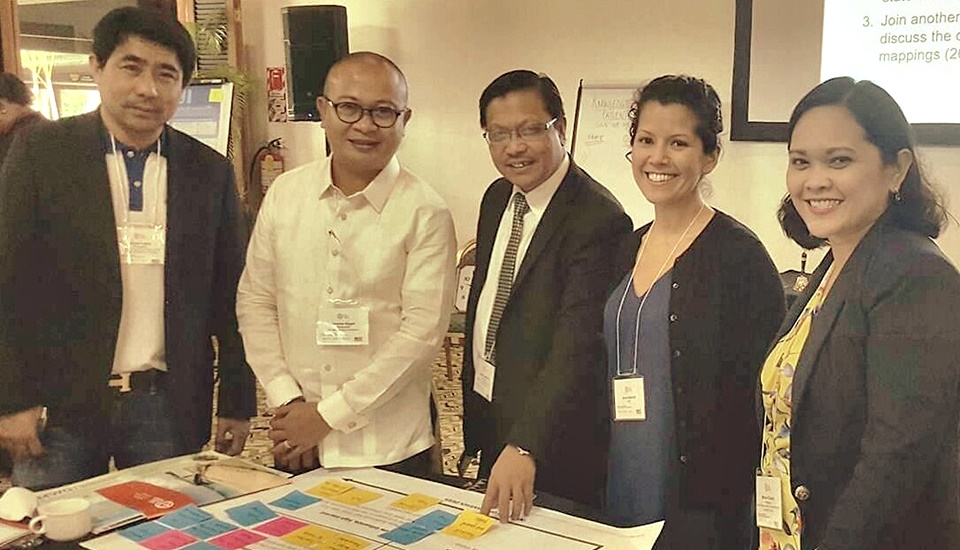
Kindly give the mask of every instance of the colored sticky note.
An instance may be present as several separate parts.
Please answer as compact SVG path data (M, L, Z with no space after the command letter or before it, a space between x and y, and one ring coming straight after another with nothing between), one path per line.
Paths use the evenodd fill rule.
M265 539L266 537L254 532L240 529L220 536L209 541L212 544L224 550L234 550Z
M335 532L314 525L310 525L297 530L285 536L281 537L283 541L302 547L310 547L317 546L325 540L330 538L336 536Z
M381 538L402 544L407 545L420 541L433 533L434 531L421 524L413 523L407 523L393 530L381 535Z
M208 99L210 103L219 103L223 102L223 98L224 96L222 88L214 88L209 91Z
M174 550L190 544L197 540L181 531L171 530L146 540L139 542L140 545L151 550Z
M213 518L213 516L207 512L202 510L195 505L191 505L175 511L162 517L158 521L163 524L172 528L178 529L182 529L193 526Z
M277 519L267 522L253 529L257 531L276 537L281 537L309 524L304 522L285 517L278 517Z
M140 542L171 530L167 527L162 525L155 521L151 522L143 523L122 530L118 533L123 537L136 542Z
M329 497L329 500L352 506L360 506L381 498L384 495L370 491L359 489L354 489L343 493Z
M320 550L361 550L371 545L371 542L350 535L338 533L334 533L332 537L323 540L317 548Z
M233 520L244 526L248 526L274 518L278 515L266 506L266 505L259 501L256 501L234 507L226 510L227 515Z
M414 519L413 523L421 525L432 531L443 529L454 522L457 516L443 510L435 510L415 520Z
M323 498L328 498L345 493L354 489L353 485L337 480L328 480L306 491L308 493Z
M277 500L270 503L273 506L289 510L297 510L320 501L320 499L313 496L311 496L299 491L293 491Z
M417 512L423 510L439 503L441 499L422 494L413 493L392 503L391 506L398 509L413 512Z
M200 541L187 546L182 550L221 550L215 546L204 541Z
M448 535L467 540L471 540L480 536L487 532L497 522L493 518L470 510L464 510L456 519L453 523L443 529L441 532Z
M207 540L218 536L239 529L236 525L216 519L212 519L184 530L185 532L198 539Z

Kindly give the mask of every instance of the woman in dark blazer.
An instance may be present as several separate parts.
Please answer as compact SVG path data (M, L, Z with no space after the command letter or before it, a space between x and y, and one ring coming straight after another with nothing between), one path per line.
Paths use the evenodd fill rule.
M666 519L655 549L746 549L752 539L751 498L759 452L757 427L753 419L753 396L759 367L785 311L782 286L769 255L753 233L731 217L708 206L702 196L703 178L714 169L720 153L720 102L714 88L699 78L670 75L655 79L639 90L630 112L631 162L638 189L654 207L655 220L624 240L618 257L620 282L607 301L603 325L609 360L608 381L612 420L606 508L610 523L626 527Z
M760 408L763 419L761 474L759 496L760 549L872 550L960 548L958 497L958 408L960 401L960 276L932 239L945 227L945 209L919 168L909 125L898 105L884 90L869 82L838 77L820 84L801 100L790 119L788 192L778 213L786 234L808 249L828 244L828 254L791 310L761 372ZM774 504L777 492L783 500L779 511Z

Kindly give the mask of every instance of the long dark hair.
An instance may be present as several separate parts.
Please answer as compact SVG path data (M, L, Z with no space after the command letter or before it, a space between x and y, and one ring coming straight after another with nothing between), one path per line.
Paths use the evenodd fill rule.
M793 111L788 126L791 141L797 123L804 114L815 107L837 105L845 107L864 130L867 140L880 150L883 162L888 166L896 163L899 151L906 149L912 153L913 161L900 188L898 196L891 194L886 216L895 226L935 238L944 230L947 222L947 214L942 196L927 179L918 163L915 140L910 126L897 102L882 88L869 81L856 81L849 77L837 77L821 83L803 97ZM787 194L782 201L778 213L778 219L785 234L804 248L811 249L826 245L826 240L812 235Z

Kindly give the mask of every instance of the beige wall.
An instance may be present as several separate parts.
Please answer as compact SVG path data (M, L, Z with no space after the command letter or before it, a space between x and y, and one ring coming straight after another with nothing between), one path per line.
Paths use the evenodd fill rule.
M340 0L348 12L351 51L374 50L391 57L404 70L410 83L410 103L415 112L399 154L402 161L436 188L452 208L461 244L474 236L479 201L486 186L497 176L479 129L477 103L480 92L497 74L520 67L549 73L561 89L571 123L579 81L638 81L671 71L699 75L713 84L728 104L732 77L735 0L640 1L627 3L610 0ZM773 213L784 190L785 145L726 142L723 159L711 179L715 191L710 203L742 220L760 235L780 269L798 268L800 249L782 236ZM267 66L284 66L281 7L314 4L319 1L241 0L247 60L254 74L261 78ZM254 143L282 135L289 149L285 157L295 166L323 155L322 131L316 123L267 123L263 85L254 96L251 112ZM922 152L937 181L953 185L953 205L960 205L960 149L932 148ZM960 264L960 231L953 225L940 242L949 255Z

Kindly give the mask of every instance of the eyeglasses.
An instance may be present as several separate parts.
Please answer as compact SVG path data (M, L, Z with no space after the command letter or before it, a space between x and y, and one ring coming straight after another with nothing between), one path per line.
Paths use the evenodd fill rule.
M409 109L397 110L384 106L380 106L372 108L365 108L353 102L342 102L334 103L328 98L322 97L334 110L340 121L349 124L355 123L361 120L365 113L369 113L372 121L378 127L384 129L390 128L394 126L400 116L406 113Z
M528 142L537 140L543 137L554 125L559 118L554 118L547 122L539 124L523 126L515 129L487 131L482 134L489 144L506 144L515 133L520 140Z
M628 150L624 155L627 161L632 163L632 150Z

